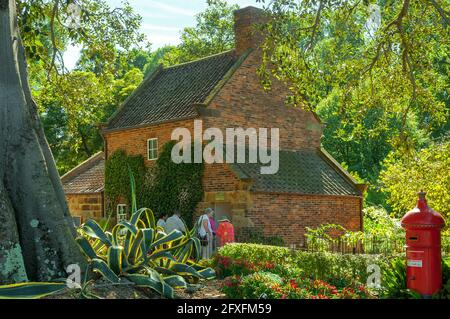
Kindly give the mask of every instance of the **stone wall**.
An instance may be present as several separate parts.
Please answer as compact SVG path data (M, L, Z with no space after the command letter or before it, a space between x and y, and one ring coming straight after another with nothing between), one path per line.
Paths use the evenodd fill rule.
M73 217L81 217L83 223L88 219L92 219L99 220L104 217L103 208L103 197L101 193L97 194L67 194L66 197L69 207L70 212Z

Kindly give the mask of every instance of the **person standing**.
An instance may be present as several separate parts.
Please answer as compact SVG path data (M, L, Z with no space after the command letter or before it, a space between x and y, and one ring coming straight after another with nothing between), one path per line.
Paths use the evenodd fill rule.
M162 214L159 219L157 223L157 226L162 228L164 231L165 232L167 233L166 224L166 222L168 218L168 214Z
M199 229L198 233L199 237L202 242L202 258L207 259L211 258L213 250L212 249L214 237L213 238L213 233L210 221L210 217L214 217L214 212L211 208L207 208L204 215L200 216L199 221Z
M175 230L182 231L180 232L186 233L186 228L184 223L181 218L181 214L180 211L175 211L173 215L166 220L166 233L169 234Z
M220 247L222 247L227 244L235 242L234 227L230 221L227 217L228 216L223 216L223 217L219 222L219 226L217 231L217 235L219 239L219 243Z

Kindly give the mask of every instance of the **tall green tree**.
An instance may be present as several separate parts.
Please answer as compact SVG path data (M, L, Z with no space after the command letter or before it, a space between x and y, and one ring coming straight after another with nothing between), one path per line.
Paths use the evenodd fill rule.
M163 64L168 65L172 65L191 61L200 58L232 49L234 46L234 33L233 29L234 23L234 17L233 12L240 7L236 5L230 5L224 0L207 0L208 6L206 10L196 16L196 27L185 28L181 36L181 44L166 54L162 60Z
M448 138L432 143L430 146L414 152L411 156L403 156L393 152L386 160L384 164L384 169L381 174L381 179L384 189L388 195L387 201L393 209L394 213L400 217L413 208L417 200L417 192L421 189L426 190L428 201L431 207L448 217L450 216L450 140Z
M260 70L266 88L270 87L272 76L288 83L292 93L289 97L290 103L314 111L319 103L333 91L339 92L339 109L344 123L354 122L355 129L360 128L367 109L379 109L381 117L387 122L399 117L401 125L392 141L396 147L408 148L411 144L407 129L408 118L418 116L422 128L429 130L433 127L440 126L448 119L448 110L441 97L448 87L448 74L442 71L441 64L449 64L450 40L450 5L449 1L429 0L404 0L400 1L378 0L307 0L299 2L292 0L276 0L266 4L271 16L270 22L262 28L267 37L264 47L264 63Z
M144 69L148 47L139 31L141 18L133 12L130 6L125 3L123 8L110 9L104 1L58 1L29 0L17 2L20 10L19 20L23 30L24 46L30 68L32 92L37 102L44 127L51 149L57 162L59 172L63 174L101 149L103 144L97 125L107 119L117 107L142 81L143 75L135 66ZM82 50L80 59L75 69L70 71L65 68L63 55L70 44L80 46Z
M140 37L133 26L141 20L130 11L130 7L126 6L120 10L110 10L104 1L76 0L81 9L79 17L82 23L66 25L67 18L73 18L73 11L67 9L75 1L57 0L0 0L0 221L0 284L27 281L45 281L66 276L65 269L69 264L79 264L83 270L86 261L74 240L75 232L63 191L59 175L38 114L38 107L33 99L28 77L27 60L31 71L40 71L31 76L33 89L46 79L51 80L55 73L63 74L64 69L62 51L69 42L82 44L85 48L99 57L95 62L96 70L106 70L113 61L114 48L117 44L124 48L135 42L136 37ZM78 74L82 77L88 75Z

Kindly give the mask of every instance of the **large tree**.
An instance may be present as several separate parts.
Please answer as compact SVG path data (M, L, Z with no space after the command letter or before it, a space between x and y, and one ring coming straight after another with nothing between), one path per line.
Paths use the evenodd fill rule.
M234 17L233 12L240 7L236 5L231 5L223 0L207 0L208 8L196 16L196 26L185 28L181 35L181 44L163 56L162 63L165 65L172 65L187 62L214 54L223 52L234 48Z
M344 123L354 123L355 132L365 128L361 124L368 109L378 110L382 121L402 124L398 128L390 127L396 131L396 137L391 140L396 147L413 146L407 127L409 118L417 119L423 129L430 131L448 121L448 110L443 99L448 99L448 78L447 67L449 63L450 41L450 2L443 0L303 0L277 0L271 1L259 0L265 3L273 18L264 28L267 39L264 45L264 64L260 71L266 85L270 87L270 74L288 83L292 93L288 100L295 105L316 111L316 106L333 92L338 96L338 110Z
M66 276L65 269L70 263L83 265L85 261L74 239L75 232L54 160L46 139L29 86L25 54L19 31L15 0L0 0L0 283L19 282L28 280L43 281Z
M145 65L149 60L149 47L139 30L142 20L125 1L120 7L111 9L105 0L16 0L19 22L19 26L28 63L32 93L38 105L38 109L48 142L56 161L59 172L63 174L102 149L103 143L98 127L98 123L104 122L135 87L140 84ZM73 44L82 51L75 69L67 70L63 58L69 56L64 52L70 49Z

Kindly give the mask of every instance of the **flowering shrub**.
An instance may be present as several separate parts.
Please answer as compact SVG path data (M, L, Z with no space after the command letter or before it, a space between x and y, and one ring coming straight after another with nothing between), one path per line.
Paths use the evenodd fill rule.
M382 270L390 267L391 261L396 257L392 256L372 255L347 255L327 253L326 252L318 253L295 251L286 248L249 244L231 244L220 249L215 261L216 268L218 276L223 278L234 275L244 276L259 271L269 271L284 278L296 278L301 276L313 279L323 280L340 288L351 286L355 286L361 283L366 283L368 275L367 268L370 265L378 265Z
M340 289L322 280L314 280L306 278L300 278L296 279L284 280L279 276L271 273L263 272L259 272L243 277L234 276L226 279L223 285L222 291L226 294L228 298L235 299L258 299L262 298L267 299L362 299L373 298L364 286L358 286L357 288L347 287Z

